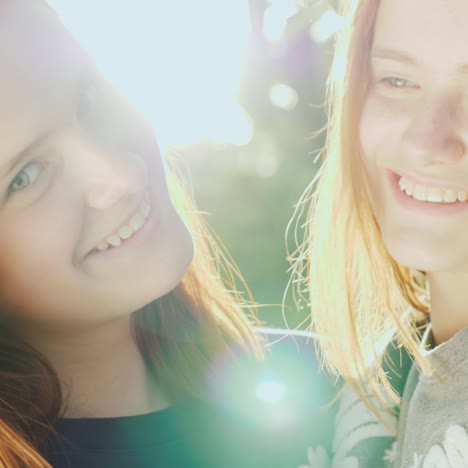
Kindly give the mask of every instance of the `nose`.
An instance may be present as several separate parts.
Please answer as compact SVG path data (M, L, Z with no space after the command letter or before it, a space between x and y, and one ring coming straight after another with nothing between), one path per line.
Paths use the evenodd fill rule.
M147 168L142 156L128 152L103 150L103 148L86 146L78 153L78 168L75 167L75 177L80 174L87 204L94 209L105 209L114 205L122 199L130 195L144 191L147 184Z
M442 164L453 164L466 156L466 140L468 129L468 124L463 107L462 100L443 96L427 99L412 117L406 131L403 136L403 141L407 154L414 166L423 166L437 163Z

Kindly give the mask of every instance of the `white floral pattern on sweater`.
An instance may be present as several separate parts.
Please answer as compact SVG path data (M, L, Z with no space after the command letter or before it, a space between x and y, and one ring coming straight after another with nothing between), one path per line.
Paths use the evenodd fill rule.
M347 389L340 399L335 422L335 430L331 455L324 447L308 448L308 464L299 466L302 468L384 468L392 466L395 459L396 450L395 445L395 438L392 432L385 426L352 389ZM388 426L396 431L397 417L388 411L386 415L385 421ZM384 409L393 411L395 405L389 396L385 401Z
M453 425L448 427L445 436L444 442L440 445L436 445L432 446L425 457L419 454L414 454L413 463L409 468L468 468L468 434L465 428L458 425Z

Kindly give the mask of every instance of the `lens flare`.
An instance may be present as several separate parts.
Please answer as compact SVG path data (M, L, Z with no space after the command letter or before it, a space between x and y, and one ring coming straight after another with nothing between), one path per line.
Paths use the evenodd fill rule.
M276 83L271 87L269 95L270 96L270 100L274 106L286 110L290 110L297 106L298 100L298 93L293 88L286 84L282 83Z
M274 404L281 402L284 398L286 393L286 389L285 385L280 382L273 380L266 380L257 384L256 393L257 397L262 401L267 403Z

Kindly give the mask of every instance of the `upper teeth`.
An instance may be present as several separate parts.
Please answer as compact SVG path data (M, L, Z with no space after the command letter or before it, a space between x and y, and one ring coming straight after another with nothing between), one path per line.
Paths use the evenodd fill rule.
M120 246L123 241L131 237L133 234L141 229L149 215L150 209L149 196L145 194L145 197L137 211L128 222L128 223L120 227L118 231L107 238L99 244L96 248L99 251L106 251L110 246L115 247Z
M438 203L448 203L463 202L468 200L468 192L465 191L424 186L413 182L402 176L399 181L399 185L400 189L410 196L417 200Z

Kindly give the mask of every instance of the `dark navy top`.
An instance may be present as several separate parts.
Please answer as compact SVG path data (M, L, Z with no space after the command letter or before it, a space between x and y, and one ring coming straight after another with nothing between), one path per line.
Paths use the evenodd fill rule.
M328 447L332 436L333 409L327 409L326 404L334 397L336 390L326 375L318 369L313 339L301 334L287 333L283 331L261 331L272 344L268 358L262 362L251 360L245 362L241 371L232 372L221 365L213 384L213 399L210 403L189 399L164 410L144 415L110 418L61 419L56 426L56 433L49 437L43 451L54 468L133 468L168 467L241 468L296 468L307 461L307 447L321 446Z

